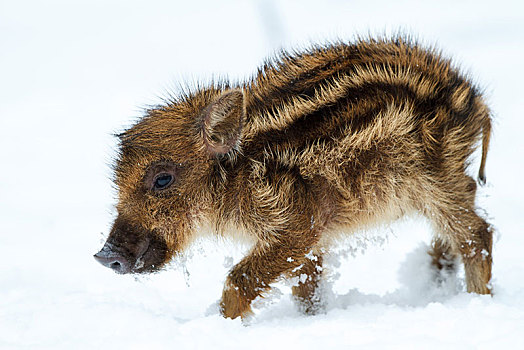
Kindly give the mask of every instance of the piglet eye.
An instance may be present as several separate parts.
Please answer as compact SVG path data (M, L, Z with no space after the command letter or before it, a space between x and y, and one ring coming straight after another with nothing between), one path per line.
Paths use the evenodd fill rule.
M155 177L154 184L154 189L157 190L161 190L167 188L173 181L173 177L171 174L165 173L161 173Z
M183 163L177 163L170 161L160 161L151 164L144 175L143 182L143 190L150 193L155 192L159 195L165 190L175 185L179 182L180 176L184 171ZM168 195L168 192L161 194L164 195Z

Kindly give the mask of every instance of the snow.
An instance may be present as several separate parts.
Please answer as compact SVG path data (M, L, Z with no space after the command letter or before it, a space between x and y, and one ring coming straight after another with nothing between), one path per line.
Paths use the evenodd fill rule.
M267 348L375 348L454 349L524 348L524 283L523 234L524 190L520 176L524 168L523 116L524 6L520 1L442 1L422 4L413 0L391 1L193 1L47 1L1 1L0 6L0 254L0 349L93 349L107 347L138 349ZM158 103L168 91L179 92L179 85L225 77L240 79L250 76L264 59L280 48L300 48L311 42L352 38L357 34L396 32L399 28L413 33L426 43L436 43L484 87L495 116L495 131L487 163L488 185L479 191L478 204L485 209L496 231L493 273L494 297L465 294L463 271L456 276L436 276L425 253L431 234L425 222L414 217L342 243L339 249L326 257L325 312L315 316L303 316L291 300L289 283L281 280L266 298L254 301L255 316L248 320L224 320L218 313L217 303L228 269L241 258L247 247L210 238L200 242L162 273L139 277L117 275L97 264L91 256L101 247L114 215L115 194L110 181L115 142L111 134L133 123L146 105Z

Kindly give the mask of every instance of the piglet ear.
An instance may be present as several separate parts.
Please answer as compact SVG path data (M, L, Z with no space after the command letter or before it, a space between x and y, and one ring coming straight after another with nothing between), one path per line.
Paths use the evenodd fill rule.
M238 149L239 146L245 111L244 104L244 96L242 90L238 89L226 91L204 109L201 121L201 133L205 146L211 154L221 155L226 154L234 149Z

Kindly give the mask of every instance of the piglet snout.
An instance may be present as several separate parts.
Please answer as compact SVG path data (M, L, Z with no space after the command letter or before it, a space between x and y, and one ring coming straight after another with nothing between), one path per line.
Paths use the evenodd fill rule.
M100 251L94 255L95 260L104 266L110 268L116 272L122 274L129 273L131 270L131 265L128 259L127 259L120 254L111 250L111 248L106 245Z

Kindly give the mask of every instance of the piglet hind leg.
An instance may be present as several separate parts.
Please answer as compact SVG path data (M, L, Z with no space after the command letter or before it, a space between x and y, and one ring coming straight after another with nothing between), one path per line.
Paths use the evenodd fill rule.
M468 292L480 294L492 294L490 285L492 265L492 231L490 225L476 213L474 202L475 188L471 186L462 186L462 192L457 190L451 190L444 192L449 194L446 204L434 209L429 217L438 231L438 238L434 239L432 255L436 266L444 269L449 268L452 264L454 257L460 257L464 265ZM464 183L472 182L467 177Z
M438 271L437 280L442 281L448 276L456 274L458 256L452 248L451 244L445 240L443 238L439 233L433 239L431 244L431 248L428 252L432 259L432 264L436 269Z
M446 213L443 217L443 223L442 227L449 231L448 236L450 247L448 256L460 256L464 264L467 287L467 291L471 293L484 294L491 294L490 283L491 279L492 257L492 233L489 224L479 216L471 208L458 210L454 213Z
M460 233L456 243L457 249L461 255L465 268L467 287L468 292L483 294L491 294L491 290L492 250L492 234L490 225L473 211L471 209L467 215L463 215L462 230L467 231L467 235L462 236Z

